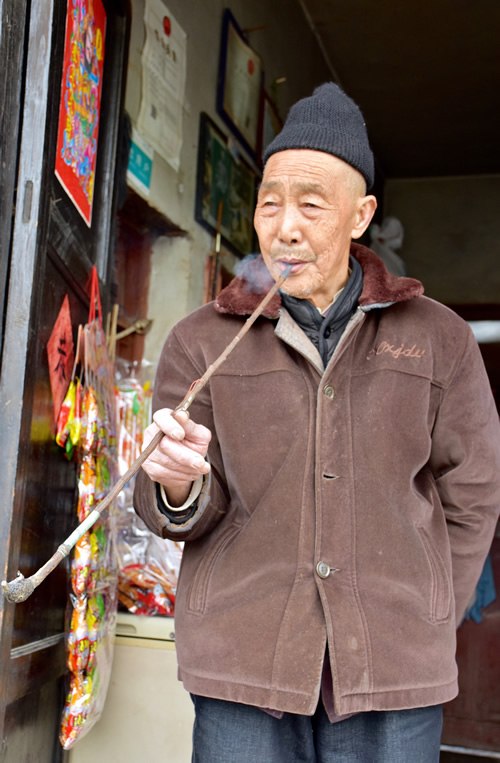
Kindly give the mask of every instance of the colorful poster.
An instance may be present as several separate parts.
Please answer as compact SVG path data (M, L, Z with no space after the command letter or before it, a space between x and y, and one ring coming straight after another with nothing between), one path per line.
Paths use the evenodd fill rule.
M55 173L89 228L91 224L97 155L98 135L103 73L106 14L101 0L68 0L66 27L55 167Z

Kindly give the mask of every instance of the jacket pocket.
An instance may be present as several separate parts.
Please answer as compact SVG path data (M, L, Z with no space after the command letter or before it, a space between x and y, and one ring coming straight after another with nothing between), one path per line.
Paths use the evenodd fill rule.
M205 611L207 604L207 597L208 589L211 577L217 562L227 547L240 530L239 526L231 525L220 536L214 546L205 553L202 558L193 578L187 602L187 610L192 613L197 614L201 614Z
M432 542L427 533L422 527L417 527L423 546L424 550L429 566L431 578L431 587L429 611L428 619L434 623L442 622L448 620L451 612L452 596L452 586L450 574L446 564L441 555Z

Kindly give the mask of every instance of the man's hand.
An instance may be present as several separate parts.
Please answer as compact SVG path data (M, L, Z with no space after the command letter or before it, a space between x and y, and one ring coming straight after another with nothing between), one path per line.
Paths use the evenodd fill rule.
M163 485L171 506L181 506L188 497L193 482L211 470L205 458L211 438L211 431L204 426L191 421L187 412L178 412L172 416L171 409L165 408L157 411L153 417L153 423L145 429L143 448L147 445L160 428L165 435L158 446L144 463L142 467L152 480Z

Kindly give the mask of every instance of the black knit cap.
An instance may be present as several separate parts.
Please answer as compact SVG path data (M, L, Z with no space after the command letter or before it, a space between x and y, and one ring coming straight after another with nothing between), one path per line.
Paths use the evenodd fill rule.
M349 96L336 84L329 82L317 87L311 96L300 100L291 107L282 130L265 149L263 158L265 163L272 154L289 149L307 149L325 152L340 158L360 172L366 180L368 190L374 183L374 161L363 116L359 108Z

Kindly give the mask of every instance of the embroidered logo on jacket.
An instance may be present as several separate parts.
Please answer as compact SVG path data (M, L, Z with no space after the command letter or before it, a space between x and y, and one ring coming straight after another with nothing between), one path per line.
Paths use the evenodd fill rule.
M416 347L418 345L407 346L403 344L397 345L391 344L384 340L377 346L371 349L367 356L367 360L373 357L385 354L389 354L397 360L401 357L420 358L425 355L425 349Z

